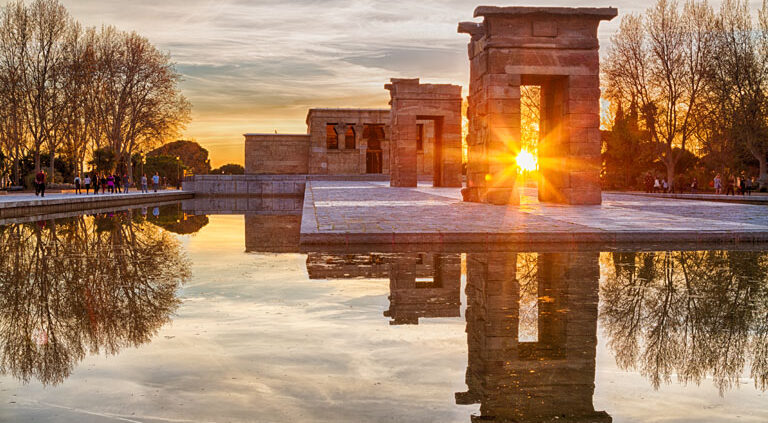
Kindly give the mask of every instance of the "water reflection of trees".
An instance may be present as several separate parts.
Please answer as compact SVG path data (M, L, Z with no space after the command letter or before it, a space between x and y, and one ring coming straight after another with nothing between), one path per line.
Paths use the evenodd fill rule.
M609 345L615 352L618 365L625 369L636 369L651 380L654 387L670 382L673 374L683 383L699 383L710 374L721 393L736 386L745 366L751 362L750 371L757 388L765 391L768 386L768 252L707 251L703 252L613 253L606 280L602 287L601 321L610 338Z
M182 254L178 241L166 232L138 217L131 218L129 213L6 226L0 227L0 370L26 382L35 378L46 384L60 383L71 373L75 365L88 354L116 354L121 348L140 345L149 341L180 303L174 293L189 275L188 263Z
M168 231L179 234L192 234L198 232L210 222L206 215L198 215L188 214L183 211L181 203L176 203L160 206L152 209L152 214L146 213L146 209L141 210L149 215L148 220ZM155 209L157 209L157 214L155 217Z

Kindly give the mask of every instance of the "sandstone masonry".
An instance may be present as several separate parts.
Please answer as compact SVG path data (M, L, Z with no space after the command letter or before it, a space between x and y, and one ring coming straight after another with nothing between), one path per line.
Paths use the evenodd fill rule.
M597 27L602 20L610 20L618 14L616 8L502 7L481 6L475 9L474 16L484 18L483 23L465 22L459 23L458 32L471 35L468 51L470 62L470 82L468 102L469 131L466 200L499 204L519 204L519 195L515 187L516 177L514 158L520 149L521 122L520 85L537 85L541 87L541 117L538 150L540 174L539 197L541 201L571 204L601 204L601 193L599 183L600 157L599 102L599 65Z
M417 186L419 165L418 155L420 132L424 121L431 121L434 134L431 169L434 186L461 187L461 109L462 99L460 86L447 84L421 84L418 79L391 79L391 83L384 87L390 91L392 112L390 116L391 138L391 187L413 187ZM422 167L426 166L422 158Z

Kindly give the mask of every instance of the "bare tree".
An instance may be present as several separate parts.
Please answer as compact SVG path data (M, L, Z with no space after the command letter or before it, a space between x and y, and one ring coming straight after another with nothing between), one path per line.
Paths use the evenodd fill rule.
M178 87L180 77L167 53L161 52L146 39L135 33L121 32L112 27L105 27L98 31L92 28L84 29L70 18L65 8L56 0L35 0L27 6L21 1L9 4L0 9L0 153L11 156L16 164L14 180L19 180L18 159L30 152L34 155L35 171L40 169L42 152L50 153L50 181L54 179L56 154L63 154L73 168L74 173L83 172L82 163L99 148L108 146L117 157L118 170L131 172L130 156L137 151L145 152L176 137L189 120L190 104L181 94Z
M709 76L711 80L712 96L717 107L714 111L717 123L723 126L730 139L747 151L759 162L759 178L762 185L768 182L768 123L765 118L768 111L768 98L764 92L768 87L768 17L765 4L759 14L758 25L755 26L746 1L740 0L725 0L715 20L716 36L715 51L711 63Z
M180 79L168 55L159 51L146 39L135 33L121 33L109 27L102 30L99 41L99 92L102 97L99 103L100 109L97 113L108 144L118 156L118 166L124 166L126 171L131 172L130 157L135 151L146 151L173 138L189 119L190 106L187 100L178 92L177 85Z
M35 156L35 169L40 170L40 156L42 145L48 141L51 151L51 177L53 177L53 154L58 143L55 137L61 117L61 80L63 64L63 51L61 46L69 21L68 11L56 0L35 0L28 8L30 27L30 41L26 47L24 57L23 87L26 100L27 126Z
M705 109L706 80L707 61L713 52L712 11L705 1L688 0L684 5L682 14L674 0L659 0L644 16L628 15L622 19L619 32L615 35L604 68L607 87L606 94L610 100L627 108L634 102L639 106L645 126L657 150L657 156L666 167L668 181L674 181L676 166L683 153L691 147L690 143L700 126Z
M25 51L30 38L29 17L23 3L18 1L6 5L0 12L0 146L13 160L13 182L18 183L21 178L19 166L19 162L27 147L26 116L26 97L24 93L23 76L25 69Z

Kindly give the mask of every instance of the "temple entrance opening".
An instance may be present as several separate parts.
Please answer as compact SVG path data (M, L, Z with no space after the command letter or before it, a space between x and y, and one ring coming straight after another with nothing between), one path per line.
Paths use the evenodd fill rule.
M373 125L367 124L363 126L363 139L366 140L366 173L373 174L382 173L382 158L383 156L382 143L385 137L384 125Z

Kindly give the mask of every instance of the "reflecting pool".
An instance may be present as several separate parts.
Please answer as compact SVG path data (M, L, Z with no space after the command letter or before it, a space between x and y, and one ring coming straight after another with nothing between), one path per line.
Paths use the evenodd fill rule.
M457 246L436 251L349 250L329 247L300 252L298 242L299 215L291 202L257 205L219 204L221 210L257 210L242 214L217 214L216 207L190 202L0 224L0 421L81 422L332 422L527 422L768 421L768 253L757 246L682 248L675 252L646 246L635 251L590 247L524 249Z

